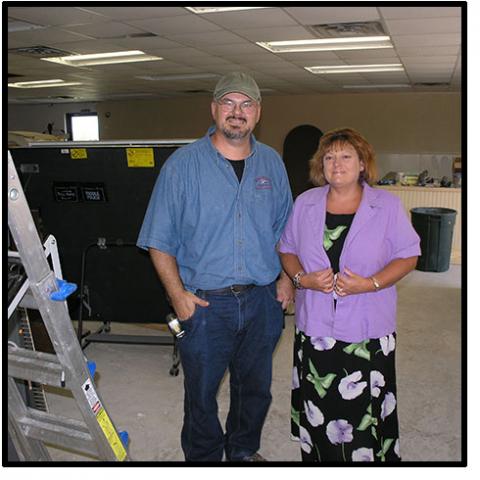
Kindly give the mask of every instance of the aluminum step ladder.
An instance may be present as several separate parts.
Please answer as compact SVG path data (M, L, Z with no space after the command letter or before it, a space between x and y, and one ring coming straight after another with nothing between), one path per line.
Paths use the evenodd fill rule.
M8 224L29 282L29 290L41 315L56 354L32 351L9 343L8 350L8 426L10 435L21 461L52 461L45 444L67 448L96 458L102 461L122 461L129 460L127 452L128 433L118 432L109 416L93 381L94 369L92 364L88 365L74 330L65 300L75 286L57 278L48 263L11 156L8 151ZM83 417L83 421L59 416L27 406L17 386L15 378L70 390Z

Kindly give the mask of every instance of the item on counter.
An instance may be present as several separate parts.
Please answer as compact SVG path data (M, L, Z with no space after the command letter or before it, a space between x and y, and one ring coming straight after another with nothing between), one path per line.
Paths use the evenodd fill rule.
M415 186L418 184L418 180L419 176L418 174L409 173L405 173L402 178L401 181L401 185L406 186Z
M378 185L395 185L397 181L397 176L399 175L395 172L392 171L387 173L384 177L377 182Z
M417 184L419 186L426 186L427 183L433 183L433 178L428 175L428 170L424 170L419 174Z
M440 186L443 187L447 188L451 186L452 184L452 182L447 178L449 177L443 176L440 181Z

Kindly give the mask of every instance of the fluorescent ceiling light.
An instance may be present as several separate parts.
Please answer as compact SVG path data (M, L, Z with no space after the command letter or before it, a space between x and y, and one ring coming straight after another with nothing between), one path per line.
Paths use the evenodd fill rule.
M250 10L256 9L273 8L271 7L184 7L188 10L194 13L198 14L211 13L231 11Z
M348 89L361 89L380 88L411 88L411 85L407 84L371 84L369 85L344 85L343 88Z
M33 30L46 28L45 26L41 25L34 24L27 22L18 20L8 21L8 31L9 33L16 32Z
M389 36L370 36L366 37L330 38L284 41L262 42L256 42L256 44L274 53L304 52L313 51L324 51L368 49L376 49L393 48Z
M379 72L402 71L404 70L402 64L376 64L372 65L348 65L326 66L321 66L303 67L312 73L317 74L351 73L372 72Z
M141 51L137 50L133 50L131 51L112 52L82 55L75 55L60 57L41 58L41 60L57 63L74 67L91 66L109 64L130 63L135 62L163 60L163 58L154 56L148 55Z
M135 78L152 81L169 81L182 80L201 79L216 78L220 76L218 74L206 73L199 73L197 74L186 74L170 75L166 75L148 76L150 75L142 76L136 76Z
M37 88L58 87L68 86L79 85L83 84L79 82L66 82L60 79L51 79L53 80L33 81L27 82L23 82L9 83L7 87L20 88Z

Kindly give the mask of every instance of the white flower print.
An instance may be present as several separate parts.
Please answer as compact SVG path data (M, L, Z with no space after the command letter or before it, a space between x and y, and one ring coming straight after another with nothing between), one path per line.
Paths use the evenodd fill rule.
M362 447L364 448L359 448L353 451L352 454L352 461L357 462L373 462L374 460L374 454L373 449L366 448Z
M320 410L313 402L309 400L310 401L304 402L304 405L306 416L310 424L314 427L324 424L324 415Z
M371 385L370 387L371 391L371 395L376 398L378 398L380 394L380 387L386 386L385 385L385 381L384 377L379 371L373 370L372 369L370 376L370 381Z
M310 341L315 350L319 351L323 351L330 350L333 348L336 343L335 339L331 337L311 337Z
M295 389L299 388L300 384L299 379L297 367L293 367L292 374L292 389Z
M397 439L394 446L394 451L396 455L400 458L400 452L399 447L400 449L399 443L399 439Z
M363 391L367 385L367 381L359 382L362 377L362 373L360 371L356 371L342 379L339 384L338 389L343 399L350 400L356 398L363 393Z
M330 442L335 445L346 443L350 443L353 439L353 427L346 420L342 419L333 420L328 423L326 430L327 436Z
M299 428L301 447L302 451L303 449L306 453L310 453L312 449L313 444L310 436L308 432L304 427L300 426Z
M303 349L300 348L297 353L298 357L300 361L301 362L302 362L303 354Z
M389 353L395 350L395 339L394 335L390 334L390 335L382 337L379 339L381 347L382 350L385 356L388 356Z
M386 393L386 394L381 406L381 416L382 420L383 420L395 410L396 404L396 400L394 394L391 392Z

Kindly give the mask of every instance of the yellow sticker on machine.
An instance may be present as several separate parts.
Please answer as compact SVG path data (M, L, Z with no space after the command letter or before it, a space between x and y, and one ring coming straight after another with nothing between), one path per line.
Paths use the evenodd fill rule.
M70 155L71 159L87 159L87 149L83 148L76 148L74 149L70 149Z
M116 457L120 461L125 460L127 455L126 451L106 411L102 408L98 412L96 416L98 422L102 430L106 437L108 442L112 448Z
M154 167L154 153L153 148L126 148L127 157L127 161L128 167L150 167L148 168Z

